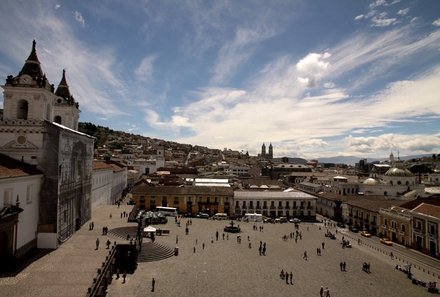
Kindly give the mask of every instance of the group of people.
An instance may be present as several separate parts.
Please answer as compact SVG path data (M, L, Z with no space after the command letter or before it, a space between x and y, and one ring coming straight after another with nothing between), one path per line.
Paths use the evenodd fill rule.
M293 285L293 274L291 271L290 274L286 271L285 273L284 270L281 270L280 277L283 281L284 279L286 284L287 284L291 283L289 284ZM290 278L290 283L289 281Z

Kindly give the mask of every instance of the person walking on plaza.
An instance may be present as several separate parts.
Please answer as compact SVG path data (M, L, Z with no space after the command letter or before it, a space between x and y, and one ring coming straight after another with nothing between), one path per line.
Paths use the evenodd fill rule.
M293 285L293 274L294 273L290 272L290 284Z
M123 280L122 284L123 283L127 282L126 281L126 274L125 270L122 276Z
M98 237L96 240L96 246L95 250L98 250L99 246L99 242L100 244L99 239Z
M307 251L305 251L303 257L303 259L307 261L308 257L307 256Z
M156 279L152 278L152 287L151 292L154 292L155 288L155 280Z
M321 285L320 292L320 297L324 297L323 294L324 290L322 286Z
M108 239L106 243L107 247L108 250L111 243L109 239Z

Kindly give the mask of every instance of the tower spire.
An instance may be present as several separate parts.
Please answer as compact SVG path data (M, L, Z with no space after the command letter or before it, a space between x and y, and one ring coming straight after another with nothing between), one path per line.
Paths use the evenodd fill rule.
M32 43L32 48L31 52L19 74L19 76L26 74L30 76L35 79L43 77L43 73L40 64L40 62L37 56L36 49L36 42L34 39Z

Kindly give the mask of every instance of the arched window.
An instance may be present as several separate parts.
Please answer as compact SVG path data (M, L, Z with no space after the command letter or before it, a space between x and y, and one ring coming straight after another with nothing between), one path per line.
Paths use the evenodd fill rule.
M20 119L28 120L28 102L25 100L23 99L18 102L17 118Z
M58 116L58 115L54 117L54 122L60 124L61 124L61 116Z

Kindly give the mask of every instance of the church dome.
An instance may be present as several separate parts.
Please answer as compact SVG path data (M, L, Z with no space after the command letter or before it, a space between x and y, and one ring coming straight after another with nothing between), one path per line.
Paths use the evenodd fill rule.
M385 173L385 176L394 177L413 177L413 175L408 169L396 168L395 167L390 169Z
M378 184L378 181L376 179L372 178L368 178L362 182L364 183L362 184L369 185L374 185Z

